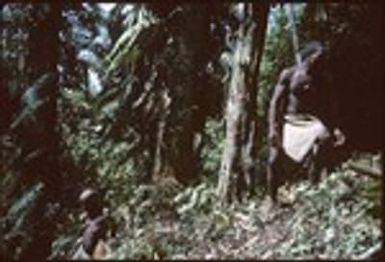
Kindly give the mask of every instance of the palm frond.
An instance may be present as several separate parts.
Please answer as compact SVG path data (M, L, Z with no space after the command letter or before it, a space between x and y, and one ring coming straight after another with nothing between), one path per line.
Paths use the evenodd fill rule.
M135 59L138 55L139 50L138 50L136 45L140 40L140 36L148 30L152 25L156 24L157 20L146 11L143 8L138 11L138 14L130 13L129 15L137 17L137 22L133 25L127 28L121 35L116 42L110 53L106 57L105 62L107 69L105 75L107 79L111 72L118 68L121 64L124 59L128 57Z

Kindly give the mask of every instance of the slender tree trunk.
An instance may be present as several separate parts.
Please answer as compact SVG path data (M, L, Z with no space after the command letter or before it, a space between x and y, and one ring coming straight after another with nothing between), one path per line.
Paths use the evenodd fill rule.
M252 193L254 188L257 132L256 107L257 81L259 65L263 50L267 19L269 7L267 3L254 4L248 3L245 10L245 19L239 26L237 33L237 37L233 60L232 70L226 112L226 128L225 147L222 159L220 173L220 178L218 188L218 193L222 200L226 199L231 201L236 197L240 200L244 192Z

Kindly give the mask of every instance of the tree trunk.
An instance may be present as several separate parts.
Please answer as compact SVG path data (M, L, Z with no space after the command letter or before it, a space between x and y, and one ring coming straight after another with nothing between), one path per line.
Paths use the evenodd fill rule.
M48 5L43 18L36 14L36 25L29 27L25 27L28 32L28 37L23 43L28 52L27 60L17 66L25 72L20 72L28 76L28 88L19 91L24 94L19 101L20 111L25 112L27 99L35 105L40 103L39 107L35 108L32 114L19 121L19 116L14 117L13 122L9 129L15 132L15 142L20 149L19 165L13 167L9 172L13 174L13 182L19 186L8 200L10 204L5 211L6 215L1 222L1 241L7 257L15 259L46 259L50 253L55 227L54 214L58 210L52 208L58 199L58 190L61 186L58 162L59 136L56 128L57 114L56 104L58 91L58 76L57 69L59 53L59 40L58 35L61 24L61 4ZM39 12L44 4L33 6L33 13ZM18 112L17 116L23 114Z
M236 196L240 201L244 192L253 193L255 177L255 166L257 134L256 101L258 71L263 49L269 7L267 3L256 4L248 3L246 6L244 20L239 26L237 32L237 37L233 60L232 70L226 112L226 128L225 147L222 159L220 173L220 178L218 188L218 193L221 199L232 201Z
M199 131L194 124L194 120L198 117L194 110L194 99L193 95L197 89L196 85L198 81L198 71L205 67L207 57L201 54L205 49L207 34L207 29L209 25L209 10L199 5L191 5L184 5L183 13L173 21L174 25L170 33L173 40L173 44L165 49L164 53L176 53L176 55L171 57L166 55L163 62L157 70L160 78L165 79L165 90L158 95L161 106L161 111L159 121L157 128L157 134L155 144L156 146L154 158L154 171L153 176L156 183L160 179L169 178L173 178L185 184L188 183L197 177L197 152L194 148L194 139L195 133Z

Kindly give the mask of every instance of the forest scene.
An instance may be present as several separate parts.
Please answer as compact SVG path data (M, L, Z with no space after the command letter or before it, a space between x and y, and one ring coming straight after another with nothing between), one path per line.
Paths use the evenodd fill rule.
M381 259L384 228L383 159L383 45L383 6L380 1L302 2L288 3L258 0L242 2L220 1L167 1L92 3L69 1L46 3L1 3L0 164L0 261L62 259L68 260L175 259L329 259Z

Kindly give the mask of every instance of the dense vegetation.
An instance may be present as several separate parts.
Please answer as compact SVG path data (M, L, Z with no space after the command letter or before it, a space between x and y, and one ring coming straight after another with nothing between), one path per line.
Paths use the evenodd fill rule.
M132 4L89 4L85 3L41 4L8 3L1 6L2 16L0 110L0 258L68 258L73 254L82 231L81 212L77 199L82 189L92 187L101 191L116 225L115 235L108 240L112 251L108 258L192 258L199 259L222 258L349 258L369 258L379 250L382 235L380 225L382 113L382 81L380 72L383 55L380 43L382 8L374 4L345 4L331 3L282 5L265 2L237 3L214 1L205 3L165 4L155 2ZM334 165L334 170L316 186L305 180L289 181L279 189L281 204L273 207L266 196L267 134L267 112L273 88L281 71L295 63L295 54L311 40L319 40L326 46L327 54L319 80L332 75L332 86L339 89L325 104L341 104L342 128L348 138L344 154Z

